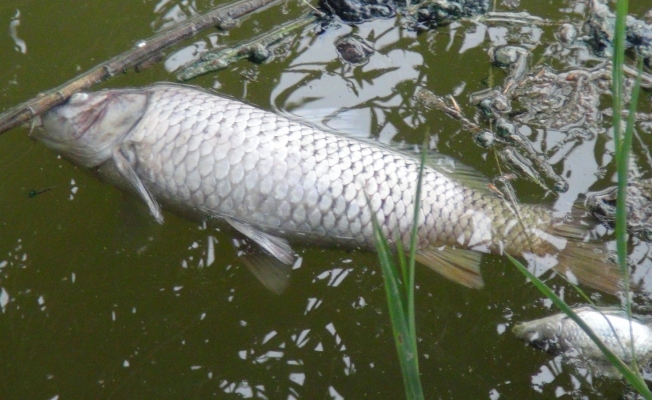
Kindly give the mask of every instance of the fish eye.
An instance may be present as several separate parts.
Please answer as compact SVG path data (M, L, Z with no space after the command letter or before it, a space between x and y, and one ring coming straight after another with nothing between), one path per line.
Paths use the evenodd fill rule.
M88 93L85 93L81 92L79 93L75 93L70 97L69 102L70 104L74 104L81 103L87 100L89 97Z

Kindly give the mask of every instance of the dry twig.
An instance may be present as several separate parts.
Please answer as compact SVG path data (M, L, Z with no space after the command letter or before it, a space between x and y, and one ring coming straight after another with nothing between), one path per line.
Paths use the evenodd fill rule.
M461 122L466 130L476 133L482 131L481 127L464 117L456 102L453 101L454 106L452 107L447 104L443 98L426 89L422 88L416 92L415 98L424 105L429 108L433 108L442 111L451 117Z

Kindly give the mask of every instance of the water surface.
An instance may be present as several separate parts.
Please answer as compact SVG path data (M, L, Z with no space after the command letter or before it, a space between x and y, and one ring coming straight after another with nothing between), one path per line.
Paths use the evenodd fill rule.
M297 249L304 258L287 292L279 297L268 292L237 260L228 232L213 231L166 213L164 226L156 225L141 205L29 139L25 128L16 128L0 138L0 399L144 398L403 398L403 386L391 333L379 266L375 254L305 247ZM341 114L329 123L363 137L372 136L386 142L420 143L428 131L433 147L494 177L500 174L493 152L477 146L459 124L438 112L424 110L411 99L417 87L425 87L441 95L454 94L465 113L474 115L466 96L504 78L504 71L490 66L487 48L513 39L514 30L534 49L535 59L554 38L555 26L508 28L467 21L420 34L403 28L401 18L351 25L330 26L324 33L305 32L271 63L258 66L243 61L218 74L204 76L191 82L278 112L301 116L322 124L324 115ZM417 321L422 379L427 398L445 399L588 397L616 398L623 389L622 383L582 377L582 373L561 364L559 359L525 346L508 332L513 323L555 312L502 256L484 256L482 266L487 288L477 291L463 288L421 267L417 273ZM0 37L0 111L33 96L121 52L165 26L212 7L215 1L61 1L4 0L0 6L0 28L9 33ZM563 148L551 158L555 170L570 181L571 190L558 198L525 181L516 181L518 199L566 210L581 194L610 185L613 178L609 137L602 134L571 148ZM131 72L105 83L103 87L141 86L174 78L169 70L191 57L195 49L247 38L302 13L302 2L289 2L255 14L229 33L210 31L171 50L165 63L138 74ZM333 41L351 32L374 43L376 51L367 65L352 68L337 58ZM536 2L523 0L520 9L547 18L580 21L582 9L567 1ZM549 148L564 138L560 132L533 130L530 138L538 148ZM645 243L634 247L637 279L646 281L650 264ZM580 301L560 279L549 281L571 303ZM644 156L649 137L644 132L635 152ZM616 304L614 298L590 292L599 303ZM650 167L641 156L641 171L649 173ZM31 198L30 191L48 190Z

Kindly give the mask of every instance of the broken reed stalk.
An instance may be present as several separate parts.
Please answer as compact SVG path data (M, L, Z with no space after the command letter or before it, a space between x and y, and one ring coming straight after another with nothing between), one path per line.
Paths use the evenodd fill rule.
M131 49L105 62L98 65L58 87L45 92L30 100L12 108L0 115L0 134L5 132L39 115L64 102L74 93L85 90L129 69L137 66L163 50L183 40L187 39L208 28L219 25L226 21L241 17L258 10L278 0L243 0L229 5L223 6L191 19L146 40L141 40Z

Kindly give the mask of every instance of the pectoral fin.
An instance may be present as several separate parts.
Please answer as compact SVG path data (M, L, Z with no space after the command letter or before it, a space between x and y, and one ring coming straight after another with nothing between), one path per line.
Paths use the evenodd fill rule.
M285 264L290 265L294 264L296 259L295 254L288 242L284 239L271 235L256 229L245 223L227 217L225 220L235 229L246 237L253 241L270 254Z
M440 249L436 248L430 248L422 250L416 253L416 260L421 263L427 266L436 272L457 283L461 284L470 288L479 289L484 287L484 283L479 266L481 257L481 253L475 251L463 249L458 249L446 246Z
M127 180L138 194L146 203L152 215L159 224L163 224L163 216L159 206L153 196L143 183L131 166L130 164L123 154L120 148L116 148L113 152L113 159L116 167L121 176Z

